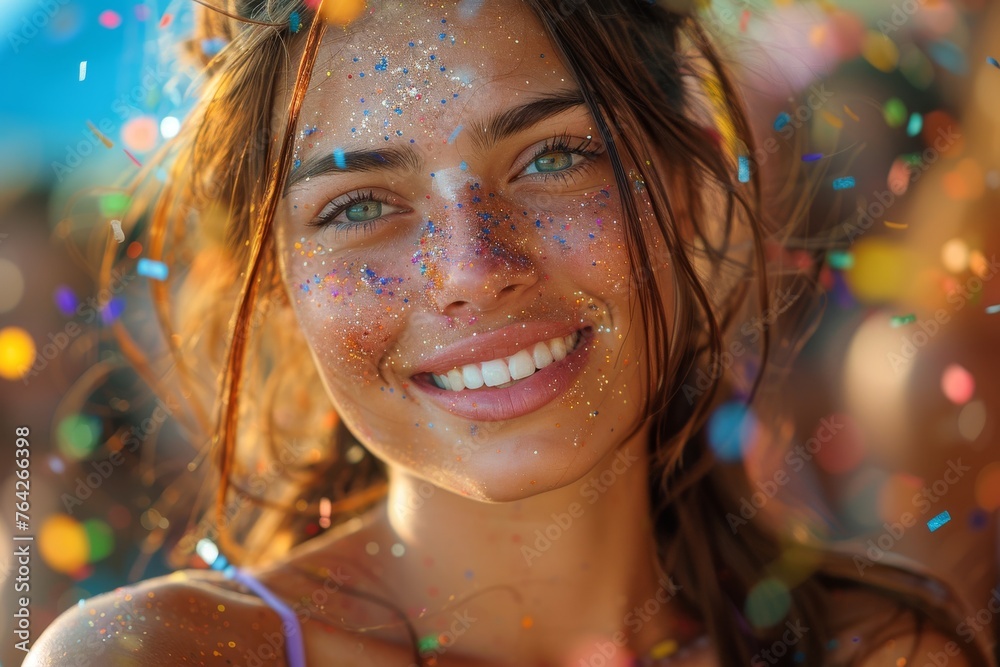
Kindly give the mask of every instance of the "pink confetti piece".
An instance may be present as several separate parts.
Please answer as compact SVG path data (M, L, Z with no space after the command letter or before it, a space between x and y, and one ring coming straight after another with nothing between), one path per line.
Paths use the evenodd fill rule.
M108 29L114 29L120 26L122 22L121 16L113 10L107 9L100 13L98 17L98 21L101 26Z
M134 164L140 168L142 167L142 164L126 149L122 149L125 153L131 160Z

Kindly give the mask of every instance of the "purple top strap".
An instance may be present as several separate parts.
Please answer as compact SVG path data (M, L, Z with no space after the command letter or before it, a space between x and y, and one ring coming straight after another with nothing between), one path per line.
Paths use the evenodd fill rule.
M286 657L289 667L307 667L301 626L294 611L260 582L247 572L230 565L222 572L225 576L245 586L257 595L280 616L283 622L283 629L286 639Z

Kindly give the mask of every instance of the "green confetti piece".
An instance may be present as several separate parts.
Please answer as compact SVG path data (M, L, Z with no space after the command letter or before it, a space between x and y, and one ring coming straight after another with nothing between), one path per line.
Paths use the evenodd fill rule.
M909 315L898 316L894 316L891 321L891 325L894 327L898 327L906 325L915 322L917 318L915 314L907 314Z
M905 105L899 98L892 98L886 102L883 108L883 116L888 126L892 128L900 128L907 120L908 113Z
M436 650L439 646L438 637L437 635L428 635L418 640L418 650L423 652Z
M853 268L854 262L853 256L850 252L842 251L830 251L827 256L828 262L832 268L840 270L848 270Z
M83 527L86 534L90 550L89 557L89 562L96 562L105 558L113 552L115 543L114 538L114 533L108 524L99 519L89 519L83 522Z
M104 195L100 198L99 205L102 216L112 218L120 218L127 209L131 202L131 198L127 195L123 193L112 193Z

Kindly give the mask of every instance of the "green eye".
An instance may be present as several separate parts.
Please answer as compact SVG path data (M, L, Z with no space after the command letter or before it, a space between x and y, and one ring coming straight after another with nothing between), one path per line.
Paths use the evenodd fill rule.
M377 201L365 201L351 205L345 210L345 214L348 221L355 222L364 222L376 219L382 216L382 203Z
M532 163L538 173L555 172L565 170L573 165L573 154L566 152L552 152L539 157Z

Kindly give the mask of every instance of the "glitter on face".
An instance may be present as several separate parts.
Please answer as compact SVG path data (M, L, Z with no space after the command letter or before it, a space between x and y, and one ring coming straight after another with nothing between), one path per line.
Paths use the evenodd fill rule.
M522 471L513 445L524 432L543 434L531 463L557 472L569 454L581 468L617 441L616 425L638 411L640 339L628 320L629 272L618 192L591 116L578 106L487 146L478 145L484 120L541 96L567 90L571 78L557 59L541 57L553 49L533 15L522 9L497 28L494 19L479 14L441 17L425 7L427 21L398 21L400 7L375 7L364 21L380 21L378 31L364 28L324 45L303 107L293 163L299 172L321 155L331 169L291 184L279 217L283 273L305 336L317 360L337 410L373 453L391 462L416 466L445 487L461 484L462 493L481 494L489 481L495 492L537 493L552 487L561 474ZM431 401L413 372L448 346L480 351L479 338L509 328L505 338L538 324L590 331L588 359L555 400L490 432L496 446L456 455L441 440L490 422L466 419ZM351 171L355 155L364 150L392 167ZM354 221L343 212L346 200L377 214ZM571 147L586 145L596 156L550 146L565 134ZM485 48L479 35L487 22L498 34ZM540 391L556 391L556 383L544 379ZM316 216L337 222L309 226ZM483 58L482 48L492 49L498 57Z

